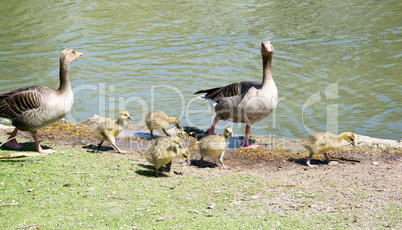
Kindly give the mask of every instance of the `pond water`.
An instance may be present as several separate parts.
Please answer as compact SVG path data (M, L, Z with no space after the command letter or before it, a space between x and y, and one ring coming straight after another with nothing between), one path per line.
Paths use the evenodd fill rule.
M140 123L144 112L154 109L165 111L168 115L180 117L183 125L190 125L205 129L210 126L215 112L204 102L192 94L198 90L216 87L239 81L260 81L262 76L260 43L265 40L271 40L275 49L272 66L273 76L279 91L279 102L275 113L252 127L251 133L301 138L317 131L330 131L336 133L347 131L382 138L401 140L401 124L402 2L374 0L314 1L228 0L218 1L204 0L142 1L99 0L51 1L47 0L1 1L0 39L0 93L27 86L42 85L58 89L58 61L60 53L64 48L72 48L85 54L71 64L70 76L75 98L73 109L67 118L74 122L81 122L96 114L115 117L116 110L123 109L128 110L136 123ZM233 125L236 134L244 134L245 125L219 121L216 132L221 133L225 125Z

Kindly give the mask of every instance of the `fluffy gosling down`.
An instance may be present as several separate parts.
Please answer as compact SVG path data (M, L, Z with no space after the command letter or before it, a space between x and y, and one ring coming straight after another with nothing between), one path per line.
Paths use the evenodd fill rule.
M178 128L179 129L181 129L180 124L180 120L176 117L169 117L162 111L153 111L144 114L144 120L147 126L150 131L151 137L154 138L153 131L155 129L162 129L164 133L168 136L170 136L166 131L167 128L172 124Z
M329 163L330 159L328 155L328 152L342 145L345 140L354 146L355 146L355 139L356 141L355 135L351 132L346 132L339 135L338 136L330 133L324 132L319 132L321 133L316 133L303 139L301 143L306 149L310 151L310 154L306 163L309 167L313 167L310 165L310 161L313 155L324 154L326 158L326 162Z
M127 111L119 111L119 116L117 120L115 120L108 118L99 121L99 125L98 125L91 130L91 134L99 141L101 141L98 145L98 151L100 148L104 141L109 141L116 150L120 153L124 153L116 146L115 141L116 138L119 133L124 130L125 126L125 120L129 119L131 120L133 119L129 114Z
M185 160L190 165L189 156L190 158L190 152L186 149L183 148L182 144L181 139L175 136L171 137L159 137L151 141L149 146L145 153L145 157L148 162L154 165L155 169L155 176L158 177L159 175L159 169L164 165L166 165L168 169L170 174L173 174L172 166L172 162L175 158L179 157Z
M216 157L218 156L223 168L227 168L226 167L223 162L223 158L225 151L228 146L229 142L229 137L233 135L233 131L231 127L226 127L223 133L223 136L217 135L209 135L201 139L198 144L201 156L201 168L203 165L203 161L204 157L208 156L211 157Z

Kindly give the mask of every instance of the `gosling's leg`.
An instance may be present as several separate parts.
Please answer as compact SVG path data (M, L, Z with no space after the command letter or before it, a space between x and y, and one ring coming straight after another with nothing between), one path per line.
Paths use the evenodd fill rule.
M220 156L219 160L220 160L221 163L223 168L227 168L226 167L223 162L224 151Z
M159 175L159 167L158 169L155 165L155 177L158 177Z
M204 167L204 163L202 155L200 161L200 166L203 167Z
M154 139L153 130L150 130L151 138Z
M166 164L168 171L169 169L169 174L172 174L173 176L174 173L172 169L172 161L170 161L170 162Z
M104 141L102 141L98 144L97 149L98 150L100 151L101 149L101 147Z
M310 154L308 158L306 164L308 164L306 165L310 167L314 167L316 166L312 166L310 163L311 160L313 156L313 152L310 152Z
M113 136L109 138L109 141L112 145L117 151L118 153L122 153L123 155L124 152L120 150L117 146L115 142L115 140L114 136Z
M329 163L330 162L330 158L328 154L329 153L324 153L324 155L326 158L326 163Z
M162 129L164 133L168 136L170 136L165 129L164 127L163 129Z
M119 153L124 154L127 152L122 151L118 148L116 144L112 143L112 145L118 152Z

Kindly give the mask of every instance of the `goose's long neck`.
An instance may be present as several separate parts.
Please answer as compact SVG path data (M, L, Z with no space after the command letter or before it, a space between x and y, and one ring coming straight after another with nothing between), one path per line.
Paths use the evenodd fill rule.
M267 56L263 55L262 57L263 63L263 75L262 86L267 85L269 81L270 81L274 78L272 78L271 70L272 54Z
M60 94L62 94L66 93L71 90L71 87L69 77L69 71L70 63L63 63L60 59L60 70L59 72L60 86L58 90Z

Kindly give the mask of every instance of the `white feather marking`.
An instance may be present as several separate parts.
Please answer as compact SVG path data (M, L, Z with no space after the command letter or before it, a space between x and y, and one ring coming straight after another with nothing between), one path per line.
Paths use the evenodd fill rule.
M205 96L201 96L197 97L203 100L206 101L207 101L212 108L216 108L214 107L218 104L216 102L208 98L205 98Z

